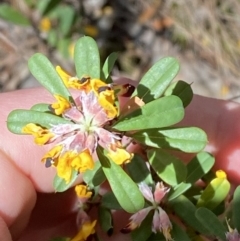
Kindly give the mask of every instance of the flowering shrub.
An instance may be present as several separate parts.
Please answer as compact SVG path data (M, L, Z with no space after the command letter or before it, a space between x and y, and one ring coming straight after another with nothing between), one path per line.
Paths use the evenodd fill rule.
M53 103L43 103L35 105L29 110L14 110L9 114L7 122L9 130L14 133L32 135L36 144L49 146L49 151L41 158L46 168L56 168L56 175L53 182L56 192L62 192L74 186L78 198L79 210L77 222L79 226L79 232L71 239L70 237L61 239L74 241L91 240L101 240L100 234L96 233L95 226L98 221L102 230L110 235L114 229L111 210L123 209L132 215L122 228L123 233L131 233L132 240L140 241L161 240L208 240L216 238L220 240L239 240L240 216L239 202L240 188L236 189L232 202L233 212L229 217L229 201L228 197L230 186L224 171L218 170L214 176L211 170L214 164L214 158L203 150L207 142L207 137L203 130L196 127L180 127L175 125L184 118L184 109L191 101L193 95L190 85L182 81L171 83L179 69L178 61L171 57L161 59L143 76L136 88L128 84L120 85L111 81L110 73L117 56L115 52L106 59L102 69L97 45L91 37L82 37L75 43L74 58L76 69L76 75L71 76L58 66L54 68L47 58L38 52L29 59L29 69L34 76L57 100ZM187 153L196 153L193 159L186 165L168 150L175 150ZM88 214L89 205L96 205L99 209L99 217L93 221ZM109 182L110 190L103 195L99 192L101 185L105 182ZM122 108L120 101L122 96L129 97L128 101ZM135 153L133 148L136 143L141 147L141 154ZM76 185L75 181L80 174L83 178L83 183ZM224 216L230 220L230 224L217 216ZM197 183L200 179L203 184L201 189Z

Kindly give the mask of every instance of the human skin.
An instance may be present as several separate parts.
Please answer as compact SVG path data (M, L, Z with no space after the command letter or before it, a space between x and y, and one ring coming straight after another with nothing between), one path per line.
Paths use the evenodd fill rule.
M70 190L64 193L54 193L52 181L56 171L52 168L47 168L40 162L41 158L48 148L47 146L38 146L34 144L32 136L23 136L15 135L9 132L6 126L7 115L14 109L27 109L38 102L51 103L55 100L45 89L31 89L0 94L0 101L1 105L0 114L0 126L2 127L0 137L0 168L1 172L0 179L0 240L9 241L13 240L24 241L48 241L50 237L65 235L73 235L76 230L75 223L76 213L74 208L75 198L73 190ZM214 154L216 158L215 169L222 169L227 172L229 180L235 185L240 184L240 172L237 168L240 164L240 126L238 122L240 119L240 105L236 103L213 99L200 96L194 96L192 103L186 108L186 115L181 125L197 126L205 130L208 136L209 142L207 150ZM115 234L110 240L127 240L126 236ZM122 102L126 101L123 97Z

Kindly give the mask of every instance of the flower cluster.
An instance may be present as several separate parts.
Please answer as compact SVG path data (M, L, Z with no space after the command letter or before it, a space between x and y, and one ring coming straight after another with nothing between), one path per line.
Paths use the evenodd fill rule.
M24 133L33 135L37 144L41 145L54 143L54 146L46 153L42 159L46 167L54 166L57 170L57 175L62 178L69 184L74 170L81 173L89 169L93 169L94 165L94 161L93 156L98 144L106 150L110 159L120 165L131 160L132 154L125 150L121 142L121 137L116 133L110 132L106 128L112 120L118 116L118 109L115 105L115 95L112 86L98 79L92 79L87 76L80 79L70 76L59 67L55 68L67 87L79 90L77 98L72 103L60 95L54 95L56 102L48 106L52 113L69 121L68 123L53 125L48 129L35 123L29 123L21 130Z
M152 232L156 233L157 232L162 232L166 240L168 241L172 240L170 232L172 228L172 225L168 216L166 212L159 206L166 193L169 191L169 188L165 187L162 182L158 182L155 187L154 193L152 190L147 184L143 183L139 183L139 188L145 199L151 203L151 205L139 211L130 217L130 223L125 227L123 231L129 230L133 230L139 227L144 219L145 219L151 210L154 210L153 218L152 223Z

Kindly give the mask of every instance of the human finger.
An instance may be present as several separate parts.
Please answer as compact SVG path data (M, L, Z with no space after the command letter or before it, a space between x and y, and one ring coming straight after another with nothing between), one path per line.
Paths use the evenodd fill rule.
M196 126L202 128L207 134L209 142L206 150L213 154L216 159L214 169L220 169L224 170L228 174L228 178L231 182L236 184L240 184L240 172L237 167L240 165L240 127L239 123L240 117L240 104L231 101L227 101L221 100L195 95L192 102L186 109L186 115L183 122L180 124L183 125Z

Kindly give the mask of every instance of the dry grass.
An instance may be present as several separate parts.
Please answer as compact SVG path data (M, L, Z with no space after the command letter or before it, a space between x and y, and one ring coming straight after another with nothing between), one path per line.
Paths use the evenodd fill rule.
M196 55L198 55L208 61L217 69L219 74L224 78L233 75L239 78L240 74L239 69L240 65L240 2L237 0L230 0L226 1L216 0L168 0L164 6L164 14L172 18L174 22L173 39L184 48L192 48Z

